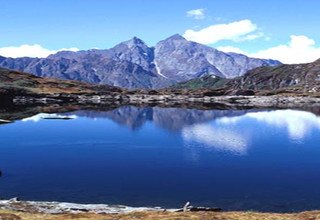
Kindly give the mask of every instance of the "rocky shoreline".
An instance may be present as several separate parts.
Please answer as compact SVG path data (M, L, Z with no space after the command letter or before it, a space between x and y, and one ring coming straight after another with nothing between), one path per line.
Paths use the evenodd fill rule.
M50 214L56 214L79 213L84 213L107 214L114 214L134 212L149 211L162 211L166 210L159 207L152 208L146 207L134 207L119 205L95 204L81 204L61 202L54 202L32 201L21 201L15 198L8 200L0 200L0 209L7 210L27 212L32 212ZM177 209L170 209L166 211L177 211Z
M9 220L33 220L37 219L46 220L88 219L101 220L124 220L139 219L144 220L165 219L169 220L174 219L185 220L190 219L201 220L205 219L226 220L258 220L262 219L267 220L315 220L320 219L320 211L310 211L295 213L267 213L247 211L221 211L221 209L215 208L193 208L187 205L181 209L169 209L155 208L119 206L114 206L98 204L89 205L69 203L49 202L18 201L17 199L12 199L10 200L0 200L0 219Z
M193 207L188 201L181 209L176 209L172 208L170 209L166 209L159 207L133 207L122 205L95 204L82 204L63 202L55 202L33 201L21 201L16 198L8 200L0 200L0 209L5 210L40 213L49 214L59 214L82 213L109 214L121 214L133 212L141 212L152 211L157 212L161 211L174 212L197 212L201 211L218 212L222 211L222 209L217 207Z
M17 96L12 99L12 101L15 105L38 104L70 103L83 104L117 104L121 105L142 104L168 104L166 105L189 103L219 104L221 104L228 106L238 106L261 107L298 107L306 105L315 105L320 107L320 97L312 96L289 96L283 95L261 96L230 95L222 96L213 96L191 95L184 95L166 94L162 95L142 94L121 94L99 95L78 95L71 94L67 95L57 95L35 96Z

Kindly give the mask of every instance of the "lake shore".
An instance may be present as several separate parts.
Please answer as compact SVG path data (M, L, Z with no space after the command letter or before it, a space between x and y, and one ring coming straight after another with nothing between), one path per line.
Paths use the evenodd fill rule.
M176 209L166 210L159 208L143 208L145 207L136 208L121 206L95 205L87 205L67 203L43 202L22 202L14 200L2 200L0 203L0 219L13 220L35 220L37 219L46 220L84 219L109 220L114 219L120 220L139 219L149 220L154 219L195 219L236 220L259 220L263 219L268 220L315 220L320 219L320 211L310 211L295 213L267 213L247 211L229 211L225 212L209 211L190 212L190 211L183 212Z
M154 95L145 95L137 97L135 96L130 97L114 96L110 97L108 96L70 95L57 95L55 96L18 96L9 102L0 102L0 124L5 124L41 113L63 113L82 110L111 111L123 106L134 106L140 108L149 107L172 108L180 108L202 110L253 110L292 109L311 112L320 116L320 98L315 96L282 96L278 95L272 96L224 96L189 98L185 96L172 96L173 98Z
M320 211L313 211L289 214L269 213L245 212L222 212L218 213L212 212L184 213L160 212L134 212L127 214L97 214L91 213L69 214L56 214L58 215L24 212L12 211L4 210L0 210L0 219L9 220L67 220L72 219L91 220L129 220L133 219L142 220L154 220L158 219L171 220L187 220L191 219L196 220L208 220L206 219L215 220L268 220L316 220L320 219Z
M19 201L15 199L9 200L0 200L0 219L17 220L21 219L30 220L40 219L47 220L56 219L60 220L65 219L120 219L118 220L126 219L201 219L230 220L234 219L245 220L271 219L276 220L313 220L320 219L320 211L309 211L297 213L267 213L247 211L230 211L226 212L217 210L215 211L184 211L180 209L172 209L152 208L142 207L114 206L99 204L100 205L86 204L88 205L71 203L45 202Z
M103 219L224 219L238 219L242 220L251 219L291 219L297 219L301 220L314 219L320 219L320 211L312 211L296 213L263 213L247 211L239 212L176 212L178 209L166 210L158 208L116 206L100 205L86 205L66 203L56 203L44 202L42 203L32 202L7 201L0 201L0 219ZM67 96L29 97L16 97L15 101L15 105L22 107L27 104L45 106L39 110L29 110L20 116L32 115L38 112L51 112L77 110L86 105L107 106L111 109L117 108L122 105L152 105L164 107L173 107L183 105L193 108L215 108L215 106L233 108L252 108L256 107L265 108L279 107L288 108L301 108L307 106L315 106L318 112L320 104L320 98L311 96L286 96L282 95L266 96L212 96L200 97L161 95L147 95L118 96L90 96L82 95L65 97ZM59 104L81 104L77 107L67 106L66 109L62 109ZM16 118L10 118L2 117L6 119L1 121L5 123L10 122L7 120L16 120ZM58 104L51 109L48 107L52 104ZM16 113L15 117L20 118Z
M36 104L72 103L79 104L108 104L131 105L139 104L170 105L186 104L201 103L209 105L220 105L231 106L268 107L298 107L308 105L320 105L320 97L316 96L289 96L291 95L253 96L236 95L226 96L206 96L202 94L192 94L188 95L182 94L165 94L161 95L141 94L121 94L99 95L61 95L29 96L18 96L13 98L12 102L17 105Z

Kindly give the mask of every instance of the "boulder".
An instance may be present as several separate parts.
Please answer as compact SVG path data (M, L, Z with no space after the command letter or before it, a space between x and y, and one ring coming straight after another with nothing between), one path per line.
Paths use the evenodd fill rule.
M232 90L226 93L229 95L234 95L249 96L253 96L255 95L255 91L251 90L241 89L237 90Z

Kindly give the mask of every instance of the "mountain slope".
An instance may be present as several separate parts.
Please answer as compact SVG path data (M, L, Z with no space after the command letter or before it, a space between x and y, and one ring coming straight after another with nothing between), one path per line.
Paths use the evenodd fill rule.
M211 89L224 87L226 83L230 81L231 79L222 78L217 76L211 75L207 75L202 77L201 77L190 80L183 82L178 83L170 87L170 88L179 89L190 89L194 90L197 89L201 89L206 88Z
M12 96L21 95L52 94L94 94L98 92L121 91L120 89L115 87L109 86L96 86L85 83L80 83L76 81L72 81L52 79L48 79L35 76L31 74L0 68L0 96Z
M98 84L105 84L128 88L161 88L169 86L179 82L200 77L204 75L215 75L224 78L230 78L242 75L249 70L261 66L272 66L280 64L276 61L251 58L239 54L229 53L224 53L213 48L193 42L188 41L179 35L175 35L160 42L154 47L148 47L142 40L135 37L128 41L123 42L110 49L102 50L93 50L74 52L64 51L51 55L46 58L10 58L0 57L0 66L7 68L31 73L37 76L73 80Z
M277 90L289 88L292 90L307 92L320 92L320 59L312 63L288 65L282 65L275 67L260 67L249 71L243 76L232 79L225 79L217 77L206 76L198 79L194 79L186 82L183 82L173 86L173 88L186 89L192 89L207 88L214 89L218 88L235 89L267 90Z
M175 35L157 43L155 47L155 62L159 68L162 74L169 78L177 79L175 81L182 81L187 79L191 79L203 76L209 74L219 76L223 78L231 78L242 75L251 69L261 66L280 65L279 61L250 58L244 55L232 53L225 53L213 48L197 43L189 41L179 35Z
M250 71L242 77L234 79L227 83L225 86L240 89L268 90L273 90L285 88L294 88L305 91L320 91L320 59L312 63L304 64L286 65L282 65L278 67L261 67L254 69Z

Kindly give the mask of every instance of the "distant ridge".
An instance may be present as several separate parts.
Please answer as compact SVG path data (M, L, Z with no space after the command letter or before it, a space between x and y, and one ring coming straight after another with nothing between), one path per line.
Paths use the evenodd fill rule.
M179 82L185 81L207 75L215 75L224 78L231 78L243 75L249 70L262 66L273 66L281 64L279 61L250 58L244 55L232 53L225 53L208 46L189 41L177 34L161 41L154 47L150 47L142 40L136 37L121 43L110 49L100 50L95 49L91 50L74 52L68 51L62 51L44 58L10 58L0 57L0 67L12 69L31 73L37 76L73 80L98 84L105 84L127 88L161 88L169 86Z
M222 88L238 90L239 89L249 89L258 91L265 90L269 91L289 88L293 91L316 92L320 92L320 58L314 62L305 64L282 65L274 67L259 67L249 71L245 75L231 79L226 79L218 77L207 76L183 82L173 86L173 88L182 89L195 89L206 88L211 89Z

